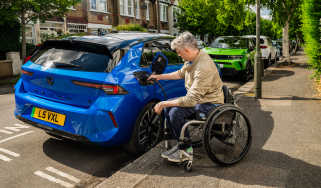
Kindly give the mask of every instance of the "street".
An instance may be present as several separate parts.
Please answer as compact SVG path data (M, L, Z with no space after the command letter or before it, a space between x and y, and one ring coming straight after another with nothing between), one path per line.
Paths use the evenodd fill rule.
M64 141L53 138L48 135L43 131L26 124L16 119L13 113L15 107L14 94L0 95L0 160L1 168L0 175L1 187L13 188L14 187L72 187L76 186L81 187L92 186L99 183L119 169L135 159L120 148L102 148L90 145L81 144L70 141ZM233 90L235 90L242 85L232 78L225 78L224 83Z
M117 148L102 148L84 145L77 143L67 141L63 141L52 138L43 131L23 123L16 119L13 114L14 108L14 94L7 94L5 95L0 95L0 162L1 168L0 175L1 187L72 187L76 185L84 186L88 184L93 184L101 178L111 175L114 171L127 164L127 162L132 160L133 158L122 150Z

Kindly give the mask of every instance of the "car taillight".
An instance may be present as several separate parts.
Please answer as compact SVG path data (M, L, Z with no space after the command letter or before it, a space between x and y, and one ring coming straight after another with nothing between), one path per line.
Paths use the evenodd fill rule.
M31 56L27 56L24 60L23 64L24 64L31 59Z
M267 46L260 46L261 49L263 49L267 48Z
M120 86L116 85L99 84L86 82L74 81L72 82L76 85L78 85L88 87L99 89L102 89L106 94L117 95L123 94L127 94L128 92Z
M22 69L21 72L21 73L26 75L31 76L33 75L33 72L26 71Z

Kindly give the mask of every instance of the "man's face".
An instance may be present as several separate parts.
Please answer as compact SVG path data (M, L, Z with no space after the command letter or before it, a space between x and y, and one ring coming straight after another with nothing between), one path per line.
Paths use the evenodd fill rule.
M180 56L183 60L188 61L192 61L194 59L194 55L192 54L190 49L188 48L180 48L182 49L177 49L176 51L179 57Z

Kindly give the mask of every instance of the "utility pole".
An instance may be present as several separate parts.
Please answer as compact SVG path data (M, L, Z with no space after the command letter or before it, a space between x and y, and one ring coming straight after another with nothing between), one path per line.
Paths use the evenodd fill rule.
M255 94L255 98L259 99L262 98L262 71L263 73L261 61L260 40L260 0L256 0L256 52L255 59L254 74L254 78L255 86L254 90Z

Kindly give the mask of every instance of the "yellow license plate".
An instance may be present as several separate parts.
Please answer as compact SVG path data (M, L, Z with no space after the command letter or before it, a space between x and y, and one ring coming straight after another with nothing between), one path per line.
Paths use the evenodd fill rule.
M55 124L62 126L64 126L66 116L63 114L61 114L44 109L35 107L34 106L32 112L31 116L34 118L38 119Z

